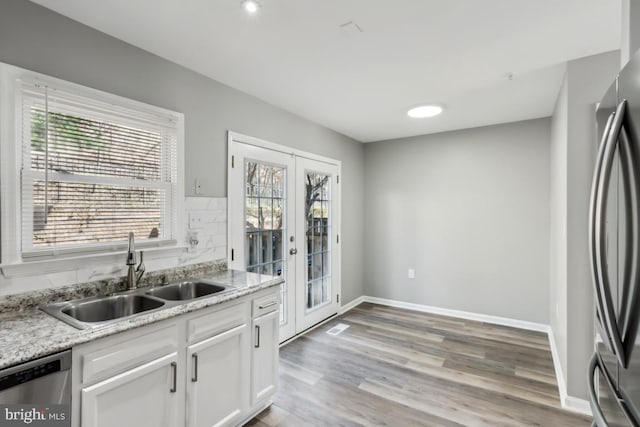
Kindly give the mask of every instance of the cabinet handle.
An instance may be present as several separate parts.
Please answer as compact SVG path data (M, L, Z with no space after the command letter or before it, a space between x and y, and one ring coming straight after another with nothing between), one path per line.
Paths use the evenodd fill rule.
M194 353L192 356L192 358L194 366L194 371L191 380L193 382L197 382L198 378L198 355Z
M265 305L259 305L259 307L258 307L260 310L271 307L277 304L277 302L275 301L271 301L271 302Z
M260 346L260 326L258 325L255 326L256 334L256 343L254 344L254 348L259 348Z
M171 365L171 367L173 375L173 383L171 389L170 387L170 392L173 393L175 393L177 389L177 364L176 362L172 362Z

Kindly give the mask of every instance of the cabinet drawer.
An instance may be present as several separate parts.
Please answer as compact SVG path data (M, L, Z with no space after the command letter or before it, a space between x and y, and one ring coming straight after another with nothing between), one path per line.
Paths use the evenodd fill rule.
M279 299L280 295L278 291L264 296L257 298L253 300L252 313L253 318L255 318L279 309Z
M188 320L187 324L188 342L198 341L213 336L248 322L248 302L233 304L232 306L207 312L207 313Z
M85 385L113 376L155 359L177 351L177 328L175 324L161 329L154 328L145 334L139 329L135 330L135 337L128 333L101 340L99 346L92 345L85 350L81 350L81 382Z

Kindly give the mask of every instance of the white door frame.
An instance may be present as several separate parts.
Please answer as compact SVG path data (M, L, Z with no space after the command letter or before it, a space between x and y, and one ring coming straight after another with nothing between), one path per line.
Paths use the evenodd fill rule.
M342 165L341 161L278 144L232 131L228 131L228 171L227 175L229 178L229 172L235 164L235 160L233 154L233 143L239 143L271 150L296 157L304 158L326 163L337 167L338 179L342 175L341 171ZM227 249L227 256L229 268L244 270L244 265L240 266L236 261L232 261L232 251L237 247L243 247L243 242L233 242L233 232L234 228L238 227L238 220L244 221L244 215L240 215L236 212L231 213L231 204L228 203L228 207L227 236L228 240ZM333 281L333 293L340 298L341 292L341 260L342 262L341 250L342 244L338 243L335 246L336 255L338 260L338 264L332 267ZM333 199L338 201L336 212L336 222L334 226L337 236L341 236L341 212L342 202L341 185L337 185ZM230 178L227 181L227 196L228 202L232 191L232 184ZM296 291L299 285L297 281L288 289ZM288 254L289 247L287 245L286 252ZM342 305L338 302L337 306L338 308Z

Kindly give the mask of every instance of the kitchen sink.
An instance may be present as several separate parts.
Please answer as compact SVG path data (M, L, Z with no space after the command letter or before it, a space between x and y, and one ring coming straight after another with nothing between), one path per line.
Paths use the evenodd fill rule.
M66 315L83 322L101 322L126 317L135 314L155 309L164 305L164 302L138 295L128 295L119 295L102 298L93 301L79 302L61 310Z
M183 282L153 288L145 293L147 294L164 300L174 301L178 301L190 300L218 293L233 290L235 288L214 283L201 281L185 281Z
M163 301L134 293L127 293L118 295L94 297L68 302L50 304L41 308L42 310L55 317L75 327L82 329L108 324L143 313L162 308L166 304Z
M177 306L196 299L232 291L237 288L210 281L204 280L188 280L180 282L152 287L145 287L107 296L99 296L64 302L54 303L42 306L41 310L66 323L79 329L94 328L110 324L139 315Z

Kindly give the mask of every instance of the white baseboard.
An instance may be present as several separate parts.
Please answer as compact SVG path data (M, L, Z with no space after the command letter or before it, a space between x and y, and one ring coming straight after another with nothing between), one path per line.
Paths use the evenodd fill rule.
M567 410L585 415L592 416L591 406L587 400L567 395L567 387L562 368L553 330L549 325L548 332L549 342L553 360L556 377L562 408Z
M388 299L368 296L360 296L339 309L338 315L342 314L365 302L400 308L476 321L534 331L546 333L548 336L560 397L561 407L566 410L590 416L592 415L590 406L587 400L567 395L567 388L562 369L553 331L549 325L539 323L483 314L443 308Z
M559 354L556 343L554 334L552 329L549 325L548 332L548 336L550 348L552 356L558 389L562 406L564 407L567 399L567 389L565 381Z
M358 305L367 301L365 301L367 297L363 296L359 296L361 297L358 297L346 304L341 306L338 311L338 315L340 315L352 309Z
M384 305L435 314L494 324L547 333L548 329L548 325L533 322L525 321L502 317L463 311L405 302L381 298L365 296L363 301Z
M592 413L590 405L588 401L584 399L577 398L572 396L566 396L564 400L561 403L563 409L585 415L592 416Z

